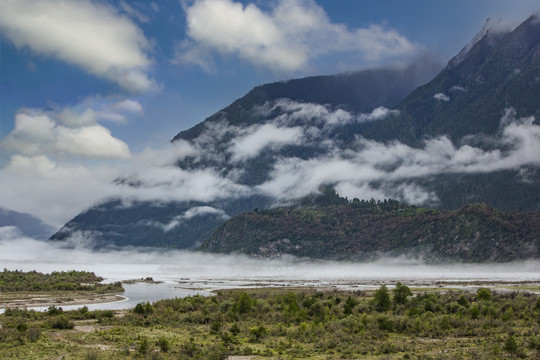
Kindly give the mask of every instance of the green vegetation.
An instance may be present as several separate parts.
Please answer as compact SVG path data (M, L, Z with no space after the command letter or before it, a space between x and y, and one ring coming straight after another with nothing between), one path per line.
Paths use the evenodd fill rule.
M0 291L5 293L8 292L22 292L63 291L86 291L101 294L115 292L123 292L124 290L120 282L108 284L99 284L104 279L97 276L92 272L79 271L57 272L46 274L34 271L28 272L17 270L12 271L5 269L0 274Z
M237 252L264 257L274 257L289 254L299 257L339 260L365 260L384 255L410 255L435 261L446 260L473 262L496 261L500 262L539 257L540 253L540 211L525 213L500 212L483 204L468 205L456 211L439 211L405 205L394 200L370 201L355 199L351 201L341 198L332 191L326 189L320 199L308 198L299 206L251 212L234 217L219 227L201 246L201 251L228 253Z
M376 291L348 291L274 288L220 291L216 296L163 300L152 304L144 303L132 310L119 312L78 310L65 312L56 307L42 313L32 311L8 309L0 318L0 357L43 359L225 359L230 356L249 356L253 359L423 359L537 359L540 355L540 299L531 293L494 292L481 288L477 293L460 291L412 293L406 285L398 283L393 287L382 286Z

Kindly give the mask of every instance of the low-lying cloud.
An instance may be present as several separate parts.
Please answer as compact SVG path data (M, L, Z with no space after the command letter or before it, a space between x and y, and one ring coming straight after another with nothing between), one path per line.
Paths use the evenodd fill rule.
M187 221L199 216L210 215L221 218L224 222L225 221L231 218L227 215L225 211L209 206L197 206L189 209L182 214L174 217L167 223L165 223L154 221L149 221L145 224L152 226L160 228L165 232L170 231L179 226L182 222Z
M295 157L278 159L271 174L271 179L257 187L261 192L280 198L299 198L314 192L323 184L336 184L341 195L351 197L367 198L381 192L370 188L369 184L373 182L392 182L441 174L456 173L485 173L501 170L518 169L523 166L540 165L540 126L534 124L534 117L507 120L505 116L505 123L498 135L485 139L491 144L497 144L507 150L496 149L488 150L465 144L458 147L446 136L426 140L423 148L415 148L396 141L387 144L358 137L354 145L355 150L334 147L327 155L315 158L303 159ZM436 199L435 194L426 191L417 186L407 185L408 188L386 189L382 186L385 197L397 198L413 204L422 204Z
M209 279L207 286L224 287L232 286L239 281L301 281L301 285L309 285L340 284L349 281L359 281L374 285L378 282L412 281L418 283L425 281L450 280L481 280L504 281L537 280L540 275L540 262L535 260L501 264L479 264L431 265L405 258L383 258L377 261L366 263L319 261L311 261L288 257L270 260L256 259L240 255L221 255L165 249L138 249L94 251L80 244L91 244L91 239L75 239L70 244L38 241L21 235L15 227L0 227L0 261L5 269L35 270L44 272L78 270L93 271L111 281L152 277L156 280L173 282L187 279L204 281ZM212 285L211 280L217 281Z
M302 142L303 133L301 127L277 127L271 124L266 124L258 126L250 127L246 132L233 140L231 150L233 162L252 158L256 156L267 147L282 147L286 145L299 144Z
M138 114L144 110L134 101L117 101L97 109L81 107L59 110L55 112L19 113L24 120L0 145L15 152L0 173L0 207L31 214L51 225L59 227L80 212L105 199L120 198L128 206L137 200L160 203L190 201L202 203L197 211L158 225L166 231L204 210L221 211L216 202L245 198L256 195L271 197L278 203L284 203L319 191L322 184L334 186L340 195L350 198L377 199L391 198L417 205L437 204L437 193L420 185L420 180L442 174L460 173L464 174L487 173L502 170L515 170L524 181L535 181L520 169L540 166L540 126L535 124L534 117L516 118L515 111L508 109L501 119L499 132L492 136L469 135L458 146L445 136L426 139L422 147L412 147L397 141L385 143L358 136L346 143L329 135L358 123L377 121L399 114L394 110L378 108L367 114L356 114L327 106L282 99L251 109L265 124L229 124L225 115L220 121L207 123L201 134L191 141L179 140L161 149L147 149L135 155L122 146L105 154L106 145L88 141L87 145L75 136L92 138L91 129L104 126L92 114L98 112L123 115ZM242 180L250 177L246 165L264 158L268 174L261 182L248 185ZM122 142L106 131L100 139ZM298 152L299 146L308 149L305 156ZM86 164L71 159L90 158ZM214 213L224 218L229 215Z

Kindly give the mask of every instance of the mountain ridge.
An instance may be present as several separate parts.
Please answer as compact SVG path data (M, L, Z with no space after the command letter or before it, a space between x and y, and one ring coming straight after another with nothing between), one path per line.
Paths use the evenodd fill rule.
M524 213L501 212L483 204L470 204L453 211L441 211L430 209L410 207L395 201L372 202L355 199L351 203L323 206L278 208L241 214L220 225L198 250L217 253L240 253L256 257L272 258L290 255L301 258L307 257L313 259L365 261L392 256L403 256L430 262L459 261L468 262L505 262L540 257L540 211Z
M259 86L221 111L197 125L174 136L172 142L189 146L192 152L174 161L176 168L188 177L191 173L207 171L221 180L243 187L242 195L234 192L214 201L188 202L167 202L166 209L151 202L133 202L133 209L121 209L111 204L90 209L70 221L53 239L62 239L78 231L89 231L99 237L101 243L148 245L195 248L226 218L257 208L263 209L285 203L293 203L307 194L317 192L321 185L329 185L351 197L394 198L412 204L423 204L442 209L457 209L470 202L483 202L502 210L530 211L540 209L540 162L537 155L540 142L538 119L540 115L540 22L533 16L511 32L492 34L488 31L466 54L460 62L452 61L431 81L415 89L401 100L383 90L388 73L399 78L399 72L386 70L378 71L380 83L375 95L369 92L369 83L363 83L358 94L347 97L312 83L330 81L355 84L377 72L366 72L353 80L350 74L331 77L315 77ZM211 218L186 216L191 207L212 207ZM145 183L136 179L118 183L119 187ZM351 106L354 97L364 96L366 101ZM108 217L98 216L98 211L106 208ZM320 96L328 96L323 104L309 101L322 101ZM163 226L176 222L178 227ZM200 230L199 234L191 232L191 228ZM120 234L110 229L123 229Z

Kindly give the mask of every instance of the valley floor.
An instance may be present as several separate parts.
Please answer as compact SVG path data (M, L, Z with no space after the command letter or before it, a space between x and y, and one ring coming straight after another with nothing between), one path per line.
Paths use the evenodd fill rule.
M433 287L409 283L410 287L388 282L389 286L377 286L371 289L338 289L330 287L270 287L221 290L211 297L196 296L158 301L152 304L140 303L134 309L115 311L89 311L85 308L64 312L54 306L44 313L22 310L9 310L0 317L0 357L19 359L256 359L500 359L516 358L535 359L540 358L540 301L538 283L490 283L491 290L481 283L440 283Z

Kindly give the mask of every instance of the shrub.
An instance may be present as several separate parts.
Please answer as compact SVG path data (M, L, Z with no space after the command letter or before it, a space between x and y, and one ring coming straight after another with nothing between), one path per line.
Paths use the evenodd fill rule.
M49 315L53 316L58 315L63 313L63 309L60 307L59 307L52 306L48 308L47 313Z
M393 293L394 303L399 304L404 304L406 303L409 296L412 296L412 292L411 292L410 288L400 282L398 282L395 287L393 291Z
M235 310L239 313L242 314L250 312L253 306L253 300L250 295L244 292L242 292L238 297L236 302L234 306Z
M159 347L161 352L167 353L170 349L170 345L168 339L163 337L159 338L157 343Z
M139 346L138 350L139 354L144 355L148 352L149 348L149 346L148 342L146 338L143 338L139 345Z
M511 334L510 336L508 336L505 342L503 349L508 352L512 354L513 354L517 353L518 349L518 345L515 339Z
M457 302L458 304L464 307L469 308L469 302L466 296L462 294L458 297Z
M73 329L75 325L74 324L73 322L63 315L60 315L53 319L50 324L52 328L57 329Z
M491 300L492 296L492 292L489 289L485 288L481 288L477 290L477 299L483 301L487 301Z
M391 306L391 301L389 292L386 286L384 285L383 285L375 292L374 297L374 301L376 310L380 312L385 312L389 310Z
M84 358L86 360L96 360L99 358L99 354L97 350L95 349L90 349L85 353Z
M253 342L259 342L261 339L267 332L266 328L264 326L260 325L261 326L251 328L250 331L250 335L252 339Z
M41 335L41 330L39 327L33 326L29 328L26 334L28 340L32 342L34 342L38 340Z
M353 311L355 306L357 305L357 301L351 297L349 296L346 301L344 307L344 313L345 315L349 315L352 314Z
M470 308L470 314L472 319L477 319L479 317L480 313L480 311L477 304L473 304Z
M145 315L149 314L153 312L153 308L151 304L148 302L144 303L138 303L135 307L133 311L133 312L138 314Z

